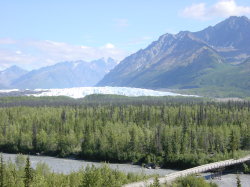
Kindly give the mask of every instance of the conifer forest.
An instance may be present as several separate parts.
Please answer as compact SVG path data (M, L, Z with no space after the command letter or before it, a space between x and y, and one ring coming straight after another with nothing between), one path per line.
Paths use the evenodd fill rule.
M113 96L99 96L95 95L79 100L56 97L49 100L38 98L29 99L25 97L15 98L2 98L0 110L0 151L11 153L38 154L66 157L71 156L82 159L112 162L142 164L153 163L164 168L186 168L220 160L238 157L248 153L250 149L250 102L218 102L197 98L179 98L163 97L159 98L151 97L132 98Z

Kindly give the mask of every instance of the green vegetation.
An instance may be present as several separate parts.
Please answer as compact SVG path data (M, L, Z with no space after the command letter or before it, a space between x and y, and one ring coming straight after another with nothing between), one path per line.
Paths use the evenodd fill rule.
M27 157L26 162L25 169L24 167L25 172L24 170L25 174L24 179L24 183L25 187L30 187L32 182L33 177L32 174L33 176L30 164L30 160L29 157Z
M111 170L107 165L103 165L100 169L93 166L89 166L77 172L73 172L69 174L59 174L51 172L49 168L46 164L42 163L38 163L35 169L31 168L29 158L26 158L26 162L24 156L20 155L16 159L16 163L4 162L1 158L0 179L0 183L1 187L56 187L64 186L67 187L102 187L107 186L118 187L124 184L146 179L147 177L144 175L131 173L127 174L120 172L116 170Z
M157 175L154 179L153 185L152 183L150 186L151 187L160 187L161 186L159 180L158 176Z
M197 177L190 175L192 176L189 176L177 179L172 185L171 183L171 187L216 187L218 186L214 183L207 183L203 178Z
M243 165L243 172L246 174L250 174L250 164L248 163L249 164L245 163Z
M160 166L165 167L185 168L240 156L247 153L250 149L250 102L233 102L223 103L204 101L200 98L171 98L167 97L157 98L152 97L132 98L117 96L100 96L94 95L84 99L71 101L66 99L59 106L56 98L52 98L48 103L44 100L42 105L37 105L38 99L31 98L35 101L25 102L22 107L22 99L20 98L20 106L11 106L11 98L7 98L10 105L6 105L0 108L0 150L3 152L22 153L54 155L63 157L74 156L83 159L99 160L115 162L132 162L140 164L147 163L154 163ZM57 99L62 100L62 96Z
M86 106L101 105L105 105L109 104L116 105L158 105L174 103L199 103L211 100L206 98L190 97L184 97L180 96L176 97L169 96L159 97L146 96L136 97L130 97L118 95L103 95L93 94L80 99L75 99L68 97L64 96L50 97L38 97L30 96L8 97L0 97L0 106L1 108L5 107L24 106L38 107L43 106L50 106L54 107L63 106L80 106L84 105Z
M245 98L250 96L249 88L250 88L249 64L250 61L239 65L221 64L214 69L213 71L209 71L197 79L190 83L189 84L195 86L192 88L179 90L180 92L188 94L193 94L206 96L211 97L236 97ZM174 88L181 88L181 85L179 85Z

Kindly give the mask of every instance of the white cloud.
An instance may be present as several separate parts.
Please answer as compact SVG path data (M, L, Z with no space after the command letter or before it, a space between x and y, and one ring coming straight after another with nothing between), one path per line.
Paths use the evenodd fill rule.
M206 11L205 3L200 3L198 4L194 4L190 6L185 8L182 12L182 15L186 17L194 18L198 18L199 19L204 17L206 15L204 15Z
M109 43L108 42L105 46L105 48L110 49L114 49L115 47L113 44Z
M51 40L40 41L36 40L30 41L20 41L16 40L12 45L12 46L8 48L3 43L0 47L0 69L6 68L7 65L11 66L12 65L17 65L27 69L35 69L40 67L54 64L58 62L65 61L69 61L82 60L89 61L101 58L106 58L111 57L118 60L122 60L128 53L118 48L113 44L111 42L99 47L95 47L75 45L67 44L69 43L50 41Z
M21 55L22 53L19 49L18 51L17 49L16 54Z
M25 67L30 65L35 62L36 62L37 59L33 56L31 56L28 54L19 53L19 51L3 49L0 49L0 69L2 70L12 65L18 65L22 67Z
M246 15L250 15L250 6L240 6L234 1L236 0L219 0L219 1L211 6L206 6L208 5L204 3L194 4L185 8L186 9L182 10L181 15L185 17L197 19L202 20L213 19L211 18L222 17L237 16Z

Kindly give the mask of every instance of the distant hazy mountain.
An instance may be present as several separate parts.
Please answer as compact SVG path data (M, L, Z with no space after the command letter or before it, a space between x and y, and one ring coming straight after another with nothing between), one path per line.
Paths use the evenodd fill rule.
M17 66L12 66L2 71L0 71L0 87L1 89L6 88L8 88L13 80L14 80L20 77L26 73L29 72Z
M102 79L104 75L110 71L110 70L118 63L114 60L110 58L106 60L102 59L96 60L91 62L79 61L67 62L63 62L50 66L31 71L12 82L11 87L14 88L24 89L47 88L65 88L85 86L91 86L95 85L98 81Z
M245 17L231 17L213 27L210 27L198 32L191 32L187 31L181 32L175 35L169 34L162 35L158 40L149 45L146 49L140 50L126 58L101 80L97 85L100 86L128 86L144 88L165 89L173 89L192 90L193 92L220 95L221 92L227 92L228 96L233 96L241 92L246 95L250 95L249 85L250 79L249 71L246 71L246 66L249 67L250 47L250 20Z

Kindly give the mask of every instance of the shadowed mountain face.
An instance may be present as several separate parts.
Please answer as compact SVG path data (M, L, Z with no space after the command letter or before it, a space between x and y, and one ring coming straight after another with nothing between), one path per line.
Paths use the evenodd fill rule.
M244 17L231 17L213 27L209 27L201 31L192 33L187 31L179 33L175 35L169 34L162 35L159 39L151 44L146 48L135 53L126 58L101 80L97 85L100 86L128 86L159 89L166 88L173 88L184 89L191 88L204 90L223 86L225 90L229 89L245 89L245 86L240 83L236 83L235 78L230 76L230 80L225 80L222 73L226 71L227 75L236 74L240 69L244 70L243 63L247 63L246 61L250 56L250 22L248 18ZM247 73L241 73L238 76L247 81L250 79Z
M0 86L3 89L11 88L28 89L45 88L43 89L56 88L65 88L87 86L94 86L98 81L102 79L104 75L110 71L118 63L114 60L110 58L106 60L104 59L95 60L91 62L80 61L66 62L62 62L51 66L45 67L35 70L28 72L19 68L16 66L9 68L4 71L0 72L0 83L2 83Z

